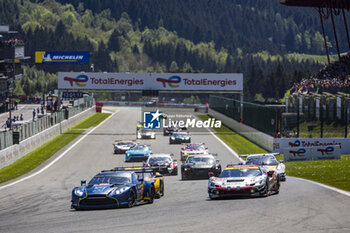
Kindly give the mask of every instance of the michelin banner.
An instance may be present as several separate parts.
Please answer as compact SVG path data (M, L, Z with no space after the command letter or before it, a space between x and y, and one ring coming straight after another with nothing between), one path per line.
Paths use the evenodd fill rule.
M62 52L42 51L36 51L35 54L35 63L89 63L89 58L90 54L88 51L68 52Z
M111 73L96 73L62 72L58 72L58 88L61 89L97 90L151 90L186 91L236 91L238 92L243 91L243 74L226 73L224 74L213 74L203 73L199 74L189 73Z

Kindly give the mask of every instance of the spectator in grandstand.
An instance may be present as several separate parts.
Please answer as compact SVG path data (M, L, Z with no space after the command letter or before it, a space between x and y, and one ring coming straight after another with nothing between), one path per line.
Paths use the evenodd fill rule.
M312 92L316 92L316 93L324 91L335 91L333 92L348 90L350 86L350 54L341 57L341 60L330 64L330 65L324 67L317 73L308 78L305 78L300 81L300 83L295 83L291 89L291 93L296 94L307 93Z

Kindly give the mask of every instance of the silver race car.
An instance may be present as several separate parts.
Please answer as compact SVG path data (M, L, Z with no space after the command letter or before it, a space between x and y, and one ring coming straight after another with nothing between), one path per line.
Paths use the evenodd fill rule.
M224 171L218 177L214 177L212 171L210 174L210 178L208 184L208 193L210 199L217 199L222 197L233 196L267 196L271 194L278 194L280 184L278 179L276 175L273 170L267 172L259 166L255 165L228 165Z
M156 137L155 131L154 131L151 129L141 129L137 131L137 139L155 139Z
M187 157L191 155L206 154L208 154L209 153L208 148L204 146L204 143L189 143L191 144L186 144L186 146L181 148L180 154L181 158L181 161L186 161Z
M277 177L280 181L286 181L286 178L285 165L282 160L278 162L275 156L276 154L272 153L269 153L265 154L258 154L240 155L240 157L246 157L246 161L245 164L250 165L258 165L260 166L268 172L272 170L276 172L275 173Z

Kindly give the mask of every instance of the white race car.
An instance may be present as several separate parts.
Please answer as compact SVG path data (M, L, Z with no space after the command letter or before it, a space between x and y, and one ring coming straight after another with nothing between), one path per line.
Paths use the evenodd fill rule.
M258 165L260 166L268 172L272 170L275 171L276 176L278 177L280 181L286 181L286 178L285 165L282 160L278 162L275 156L278 154L271 153L268 153L264 154L258 154L240 155L240 157L246 157L246 159L245 164L250 165Z
M208 193L210 199L215 199L228 196L267 196L271 194L278 194L279 192L280 183L274 171L265 172L260 166L254 165L241 165L228 165L224 171L217 177L214 177L214 173L209 173L210 177L211 176L208 182Z
M208 148L204 146L204 143L189 143L191 144L186 144L186 146L182 148L181 149L180 153L181 159L181 161L186 161L187 157L191 155L209 154Z

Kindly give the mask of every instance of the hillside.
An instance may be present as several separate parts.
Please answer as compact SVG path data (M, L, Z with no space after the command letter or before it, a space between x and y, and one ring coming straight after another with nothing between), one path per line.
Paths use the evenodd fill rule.
M305 61L298 55L288 55L286 44L281 38L285 37L286 30L281 29L295 24L302 17L307 17L297 28L298 33L293 36L297 38L299 33L309 35L310 46L307 50L316 54L322 51L322 46L310 39L314 36L319 39L315 29L318 22L307 9L297 9L295 14L291 9L280 5L275 1L199 1L176 1L176 6L170 1L132 1L128 0L102 1L70 1L72 5L62 0L58 1L0 0L0 21L9 24L19 31L26 42L26 54L33 57L35 51L44 50L86 50L91 52L91 62L95 64L95 71L123 72L244 72L246 100L253 99L256 94L260 93L266 98L281 98L287 89L295 82L321 67L318 61L324 59L313 56ZM35 68L54 73L61 70L74 71L89 70L89 64L62 64L54 66L41 64ZM42 91L37 88L35 75L26 75L18 84L32 83L33 88L27 88L25 94L32 95ZM284 16L281 20L281 28L277 27L276 15ZM295 46L294 51L302 49ZM270 29L272 23L276 28ZM280 9L282 13L275 13ZM195 13L189 13L195 9ZM242 15L238 16L238 10Z

